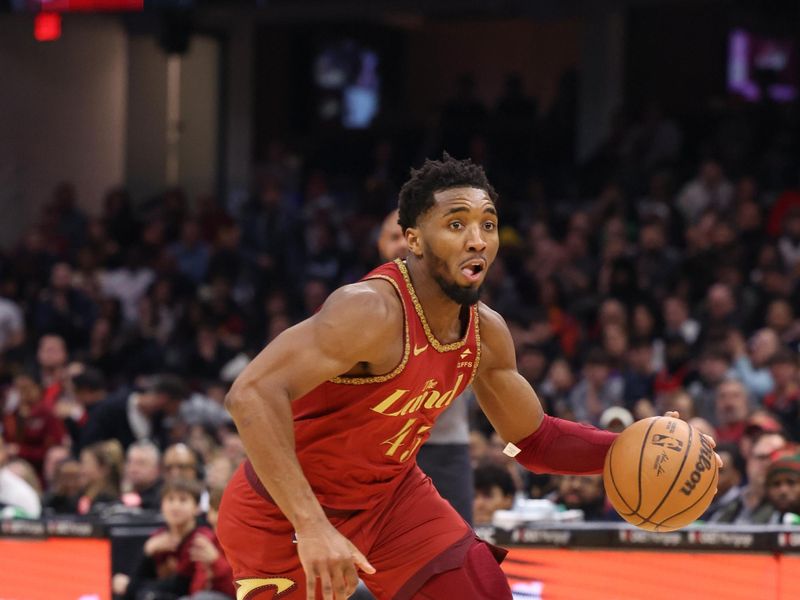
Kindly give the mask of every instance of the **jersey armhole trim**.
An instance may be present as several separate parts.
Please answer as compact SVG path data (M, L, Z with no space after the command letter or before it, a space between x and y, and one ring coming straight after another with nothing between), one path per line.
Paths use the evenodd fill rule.
M396 281L390 277L385 275L376 275L366 280L377 279L381 279L389 282L394 287L403 311L404 329L404 347L403 356L400 362L393 371L386 374L367 377L345 377L339 376L328 380L334 384L357 385L380 383L393 379L403 371L408 361L410 353L410 345L409 324L401 291Z

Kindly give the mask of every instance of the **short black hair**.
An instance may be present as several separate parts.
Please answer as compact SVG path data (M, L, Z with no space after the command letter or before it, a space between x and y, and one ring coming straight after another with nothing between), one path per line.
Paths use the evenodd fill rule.
M475 491L490 494L493 487L497 486L505 497L512 496L517 492L512 478L508 470L500 466L490 463L486 463L474 469L474 487Z
M403 231L416 225L419 217L435 204L434 194L439 191L459 187L470 187L485 190L493 202L497 202L498 194L488 180L482 167L473 163L471 159L457 160L444 151L441 161L427 159L420 169L411 169L409 179L400 190L398 207L399 211L399 223Z

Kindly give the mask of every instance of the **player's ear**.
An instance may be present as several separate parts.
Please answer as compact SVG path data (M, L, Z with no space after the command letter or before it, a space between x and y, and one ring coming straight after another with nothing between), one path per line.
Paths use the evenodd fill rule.
M408 250L410 253L417 257L422 257L422 246L420 236L420 230L415 227L406 228L405 234Z

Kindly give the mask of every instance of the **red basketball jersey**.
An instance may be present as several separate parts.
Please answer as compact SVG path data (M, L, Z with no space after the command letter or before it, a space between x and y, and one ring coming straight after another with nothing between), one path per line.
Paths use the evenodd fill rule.
M330 508L352 510L372 508L393 492L405 473L414 466L416 453L427 438L436 419L470 383L477 369L480 356L480 344L477 306L470 306L468 325L462 339L452 344L442 344L433 335L416 295L404 262L397 260L378 267L363 279L384 279L392 284L402 302L404 313L404 348L402 360L391 373L368 377L337 377L320 385L293 403L293 411L297 454L304 472L322 505Z

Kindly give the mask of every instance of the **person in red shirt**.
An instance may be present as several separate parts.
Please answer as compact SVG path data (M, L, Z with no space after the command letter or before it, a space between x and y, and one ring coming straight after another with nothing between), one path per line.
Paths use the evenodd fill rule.
M177 479L165 483L162 489L161 511L167 527L156 531L145 543L142 560L131 578L117 573L112 580L113 591L128 600L148 599L159 600L172 599L196 594L201 597L201 592L217 592L204 596L217 599L236 597L230 570L213 531L209 527L197 525L201 487L197 481Z
M480 290L499 247L496 194L479 165L446 156L414 170L399 194L399 221L409 249L406 259L383 264L357 283L335 290L313 316L278 335L239 375L225 399L249 456L228 484L220 509L218 535L233 570L238 598L250 600L345 600L356 587L359 575L377 599L419 599L510 600L509 584L498 564L506 552L483 542L443 498L414 462L438 415L471 383L482 409L507 445L504 452L538 473L600 473L614 434L545 415L532 387L516 370L513 340L503 319L479 300Z
M14 378L12 390L7 399L7 410L9 400L17 406L2 416L3 435L9 455L27 460L41 477L44 458L49 448L62 443L65 433L63 425L43 399L42 389L33 377L27 374L20 374Z

